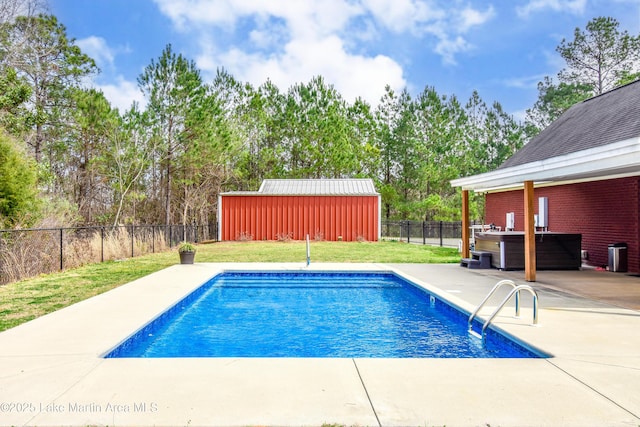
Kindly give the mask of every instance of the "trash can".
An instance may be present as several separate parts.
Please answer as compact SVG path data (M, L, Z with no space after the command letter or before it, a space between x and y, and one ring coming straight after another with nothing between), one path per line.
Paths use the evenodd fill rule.
M609 271L616 272L627 272L627 243L614 243L608 245L608 267Z

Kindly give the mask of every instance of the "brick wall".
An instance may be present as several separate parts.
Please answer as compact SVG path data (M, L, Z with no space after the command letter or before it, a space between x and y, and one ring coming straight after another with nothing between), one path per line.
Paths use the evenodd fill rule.
M582 233L582 249L588 251L590 264L595 266L606 265L608 260L608 243L626 242L628 246L628 266L630 272L640 273L640 227L639 223L640 207L640 177L631 177L618 179L549 187L535 188L534 212L538 213L538 197L548 197L548 209L549 231L558 232ZM507 212L515 212L515 230L523 231L524 225L524 213L523 190L492 193L486 195L485 221L505 228L505 216Z

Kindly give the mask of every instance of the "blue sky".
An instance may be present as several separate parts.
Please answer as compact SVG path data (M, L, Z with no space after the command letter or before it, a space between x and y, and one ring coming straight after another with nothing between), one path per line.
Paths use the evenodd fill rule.
M284 91L297 82L308 82L313 76L321 75L350 102L359 96L375 106L388 85L397 90L407 88L414 96L430 85L443 95L456 95L464 104L475 88L486 103L499 102L519 120L537 98L536 84L546 75L555 76L564 65L555 48L563 38L572 40L575 27L584 28L587 22L596 16L612 16L620 22L620 28L634 35L640 34L640 0L315 0L49 0L51 13L57 16L80 47L97 61L101 71L92 83L102 90L115 107L126 110L134 99L145 104L135 80L152 59L158 58L166 44L171 43L174 50L195 61L205 80L210 81L218 68L224 68L241 81L248 81L256 87L269 79Z

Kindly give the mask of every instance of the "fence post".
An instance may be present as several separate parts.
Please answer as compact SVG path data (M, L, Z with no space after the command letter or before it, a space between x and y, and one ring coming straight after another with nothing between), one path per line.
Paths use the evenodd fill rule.
M407 221L407 243L410 243L410 221Z
M426 232L425 234L426 228L426 221L423 221L422 224L422 231L423 245L426 245Z
M155 253L155 226L153 225L151 226L152 230L152 253Z
M63 269L63 230L64 229L60 228L60 271L64 270Z
M439 229L440 243L440 247L444 246L443 245L443 221L440 221L439 224Z
M101 227L101 262L104 262L104 243L105 231L104 227Z
M132 223L131 228L131 256L133 259L134 255L134 226Z

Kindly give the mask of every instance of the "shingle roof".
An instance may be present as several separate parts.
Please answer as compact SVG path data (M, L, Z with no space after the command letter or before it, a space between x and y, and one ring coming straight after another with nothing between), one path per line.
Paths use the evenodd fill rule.
M640 175L640 80L575 105L549 126L495 170L480 174L451 180L453 186L480 192L520 188L526 180L538 183L558 183L581 180L609 179L613 177Z
M258 193L272 195L378 195L375 189L374 182L370 179L266 179L263 182Z
M574 105L501 165L498 169L502 169L543 160L584 150L602 146L640 136L640 81L637 81Z

